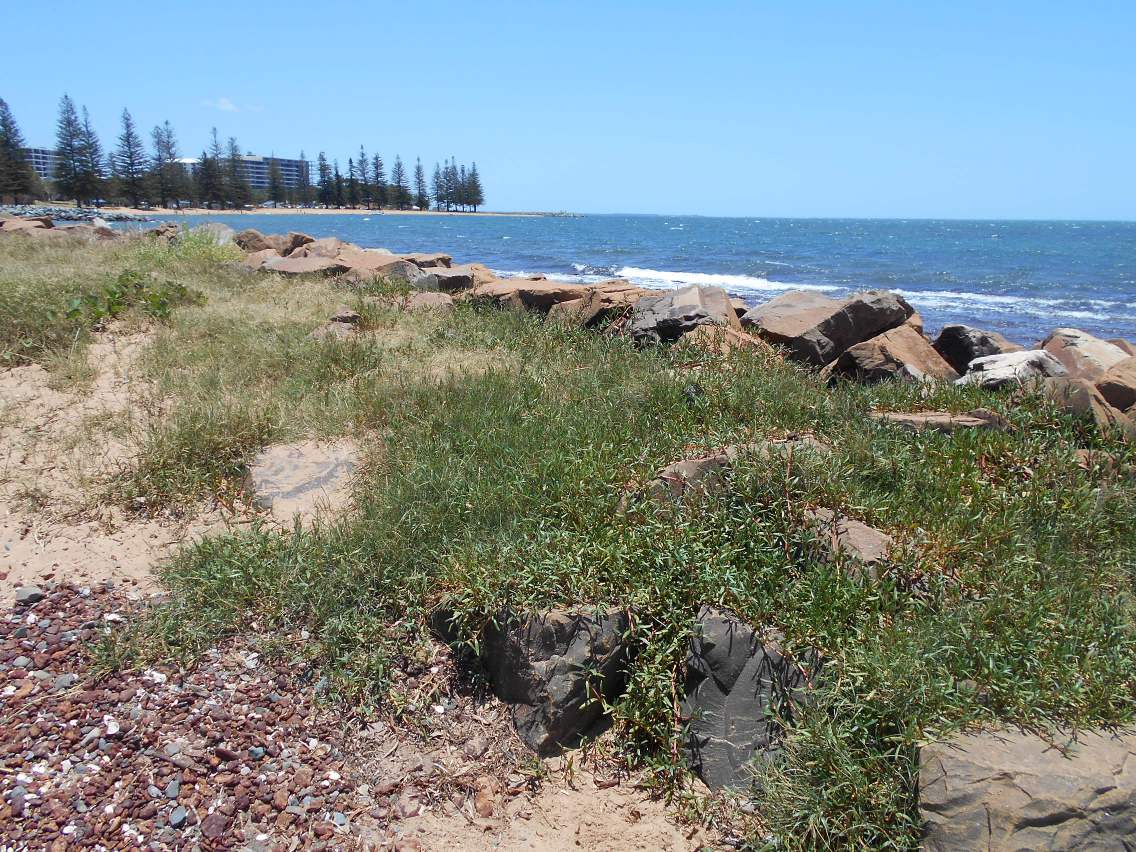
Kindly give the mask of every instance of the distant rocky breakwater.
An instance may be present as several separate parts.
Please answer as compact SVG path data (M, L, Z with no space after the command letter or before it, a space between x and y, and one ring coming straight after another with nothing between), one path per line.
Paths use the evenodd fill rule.
M1102 340L1078 329L1058 328L1029 349L1010 342L998 333L950 323L933 339L925 335L921 317L900 294L872 290L837 299L808 291L789 291L755 307L744 304L717 287L692 286L670 291L648 290L619 279L584 285L554 281L540 276L501 279L480 263L456 264L444 253L397 254L296 232L269 235L210 223L192 231L239 246L250 274L326 277L349 286L384 280L405 283L411 295L386 298L394 309L444 311L460 301L534 312L552 324L625 337L642 346L674 345L726 356L742 353L805 364L827 382L976 385L994 391L1013 391L1007 401L1038 393L1092 427L1128 441L1136 435L1136 346L1124 339ZM1122 769L1136 753L1136 734L1085 730L1068 752L1011 728L964 733L921 749L918 783L927 849L1067 848L1098 841L1121 848L1136 829L1136 776ZM686 656L679 714L690 733L685 745L690 766L712 788L746 786L748 763L777 755L783 723L808 704L827 674L821 653L788 654L778 633L709 606L700 609ZM619 700L634 647L627 643L627 611L593 609L503 613L487 627L480 644L493 689L510 706L519 736L540 755L574 745L601 720L602 706ZM731 471L747 458L827 456L833 449L812 435L794 435L735 445L666 464L649 482L629 484L618 512L666 509L731 488ZM837 562L857 583L872 584L889 569L894 543L887 533L831 510L806 511L806 523L816 531L817 558ZM1014 428L994 411L980 409L964 412L916 410L873 413L881 429L939 434L950 441L967 432ZM172 222L133 236L86 224L67 229L4 219L0 231L24 239L76 238L181 240L186 232ZM313 335L348 340L362 333L358 313L341 308ZM451 627L444 613L437 613L435 629L445 638Z
M49 219L53 221L82 222L92 223L99 219L105 222L143 222L149 220L144 217L134 214L90 208L51 206L0 205L0 214L28 219Z

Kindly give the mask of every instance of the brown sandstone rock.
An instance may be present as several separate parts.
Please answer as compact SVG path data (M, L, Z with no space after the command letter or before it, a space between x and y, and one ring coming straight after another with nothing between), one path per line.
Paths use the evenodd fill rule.
M1067 328L1060 328L1055 330L1041 343L1040 348L1048 352L1060 361L1071 377L1095 380L1111 367L1130 356L1121 348L1077 329Z
M240 248L246 252L251 253L261 252L267 249L276 250L275 246L270 244L264 235L255 229L250 229L241 230L233 237L233 241Z
M856 580L865 576L872 581L878 579L877 567L886 562L895 541L890 535L855 519L844 516L828 508L818 508L805 511L806 523L816 531L820 540L832 558L843 558L849 563L847 573Z
M835 299L810 291L790 291L750 310L742 318L743 326L763 339L786 347L794 359L819 366L830 363L848 348L904 323L915 311L900 295L884 291L872 291L856 294L844 299Z
M1106 341L1116 346L1131 356L1136 356L1136 345L1126 339L1120 338L1113 338Z
M246 255L242 262L245 266L258 271L266 262L280 257L279 253L271 248L266 248L261 250L252 252Z
M501 308L522 308L547 313L554 304L579 297L581 292L580 285L546 280L519 279L493 280L494 281L476 286L467 294L471 299L489 302Z
M953 381L959 378L958 374L939 354L922 335L909 325L901 325L866 341L854 345L841 354L832 368L833 375L843 376L865 382L873 382L896 378L905 378L919 381L934 380Z
M402 255L403 258L423 269L450 268L452 264L452 257L447 254L436 252L434 253L413 253Z
M1107 369L1096 382L1096 387L1107 402L1113 407L1122 411L1132 408L1136 403L1136 357L1129 357L1124 360L1118 362Z
M436 280L438 289L447 293L471 289L475 286L477 274L472 265L464 265L454 266L447 264L427 267Z
M358 247L334 237L325 237L310 241L294 248L289 257L308 257L312 256L334 258L342 251L348 249L363 251Z
M0 229L6 232L26 231L44 229L49 229L53 227L52 220L48 217L14 217L0 221Z
M1076 416L1092 420L1102 432L1115 430L1128 439L1136 437L1136 424L1123 413L1112 408L1092 383L1086 380L1072 377L1047 378L1042 386L1043 392L1060 407Z
M680 337L679 343L684 346L692 346L724 356L739 350L761 351L772 353L771 345L757 337L735 329L712 325L702 325Z
M548 315L549 321L568 327L592 327L621 314L643 297L652 292L635 286L624 280L618 279L578 289L584 292L580 297L555 304L550 309Z

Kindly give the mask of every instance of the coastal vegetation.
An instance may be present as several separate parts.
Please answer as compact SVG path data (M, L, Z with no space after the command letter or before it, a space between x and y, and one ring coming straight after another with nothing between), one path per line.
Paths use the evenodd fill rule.
M303 626L303 644L265 642L261 652L318 672L337 701L373 712L414 713L396 672L437 638L438 613L445 613L457 643L477 644L481 628L501 612L615 607L635 614L625 639L633 648L626 690L611 708L614 749L630 765L646 769L656 789L686 804L690 818L743 827L753 848L913 849L919 842L918 751L922 744L975 724L1016 724L1038 732L1131 722L1136 714L1136 615L1131 594L1136 553L1136 494L1127 444L1025 388L999 392L950 383L833 381L769 348L714 349L684 344L637 345L630 337L552 323L533 310L499 310L480 299L459 300L451 313L400 310L406 283L249 271L236 248L197 235L169 242L144 238L99 245L0 238L0 342L6 363L50 363L96 336L110 312L70 311L73 302L103 304L108 290L152 274L169 295L168 310L150 311L147 296L125 303L112 317L153 334L140 364L153 394L131 467L94 496L144 513L185 512L203 501L238 501L248 463L265 446L306 437L353 439L363 450L352 510L333 522L282 532L263 524L206 537L161 570L170 600L99 650L107 669L192 660L224 637ZM791 653L817 653L826 661L812 701L789 725L780 758L762 765L751 791L756 819L730 798L713 807L683 791L687 770L676 695L701 606L725 608L750 624L777 630ZM633 489L673 462L736 445L805 434L824 444L826 456L752 454L739 461L728 491L660 510ZM806 517L818 507L835 510L887 531L897 544L896 558L871 583L818 554ZM976 410L993 410L1007 428L953 432L896 430L872 415L883 412ZM343 339L310 334L340 302L359 313L358 331Z
M382 155L368 156L361 145L358 157L348 157L345 173L321 151L312 174L302 150L298 160L306 164L287 181L275 156L269 157L267 186L251 187L241 148L235 136L223 141L214 127L209 144L197 157L183 157L174 129L168 120L151 129L149 152L130 112L124 108L114 149L106 154L85 106L80 109L66 93L60 101L55 144L55 174L50 182L42 181L25 156L26 142L8 105L0 98L0 202L9 199L16 203L50 198L73 199L78 204L123 203L136 208L154 204L165 208L195 205L215 209L242 209L255 204L378 209L473 210L484 205L485 192L476 162L468 167L452 158L434 166L433 180L429 182L419 157L410 175L399 156L394 157L389 180Z

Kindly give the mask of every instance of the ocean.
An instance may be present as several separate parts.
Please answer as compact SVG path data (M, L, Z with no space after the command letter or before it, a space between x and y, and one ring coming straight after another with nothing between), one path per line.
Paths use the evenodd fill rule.
M1136 223L1104 222L800 219L622 215L511 217L400 216L375 214L268 215L246 214L190 217L190 224L219 220L237 229L251 227L269 233L297 230L316 236L334 236L367 247L384 247L396 252L445 250L459 262L482 262L503 276L538 273L583 284L619 276L646 287L667 289L688 284L717 285L755 305L790 289L810 289L833 295L878 288L898 291L922 313L929 334L947 323L958 322L1000 332L1018 343L1033 344L1055 327L1074 326L1104 337L1136 338Z

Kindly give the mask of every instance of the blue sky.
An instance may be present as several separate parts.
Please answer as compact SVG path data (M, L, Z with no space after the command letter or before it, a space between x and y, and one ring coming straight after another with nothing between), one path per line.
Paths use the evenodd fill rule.
M491 209L705 214L709 215L1136 219L1136 2L1028 2L712 2L296 2L94 3L67 0L50 4L11 3L5 8L0 87L31 145L52 145L58 100L64 91L89 108L105 145L115 135L124 105L145 129L169 118L187 155L201 150L213 125L256 153L337 155L343 165L360 147L428 165L451 155L479 164Z

